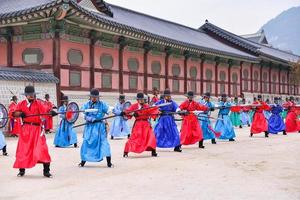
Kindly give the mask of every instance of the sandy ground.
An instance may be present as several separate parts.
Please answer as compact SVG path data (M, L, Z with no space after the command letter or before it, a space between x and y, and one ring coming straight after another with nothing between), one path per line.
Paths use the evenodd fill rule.
M9 157L0 156L0 199L65 199L131 199L214 199L290 199L300 200L300 134L291 134L287 136L279 135L272 135L266 140L262 135L258 135L253 138L249 138L249 128L237 129L237 142L220 142L216 145L212 145L207 140L205 150L198 149L196 145L184 147L182 153L176 153L169 149L158 149L159 157L153 159L148 152L139 155L131 154L129 158L123 158L122 154L125 140L116 140L110 141L113 155L113 162L116 168L106 168L106 162L96 163L88 163L85 168L76 167L80 159L79 155L80 149L69 148L61 149L53 147L53 134L47 136L50 151L53 161L51 167L54 177L49 179L42 177L42 165L26 171L26 176L20 179L16 176L17 170L12 168L17 139L7 138ZM82 140L79 133L80 144Z

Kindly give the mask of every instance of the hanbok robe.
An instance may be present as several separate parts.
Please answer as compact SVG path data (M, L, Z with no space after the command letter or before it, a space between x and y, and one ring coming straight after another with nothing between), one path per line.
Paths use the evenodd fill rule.
M271 111L272 115L270 117L268 121L268 129L269 133L276 134L279 132L284 131L285 129L285 125L283 120L280 114L283 110L282 106L281 106L277 104L271 107Z
M268 124L267 119L266 119L264 114L263 111L268 110L271 108L266 103L262 101L263 102L255 102L252 104L257 105L262 105L257 107L256 108L253 118L253 121L251 127L251 133L254 134L258 134L262 132L267 132L268 130Z
M110 128L110 135L114 137L127 137L130 133L130 129L128 123L128 121L122 116L118 116L116 117L115 117ZM118 115L120 115L122 111L123 113L124 107L123 109L124 105L125 104L121 104L119 101L115 106L113 110L112 109L113 114Z

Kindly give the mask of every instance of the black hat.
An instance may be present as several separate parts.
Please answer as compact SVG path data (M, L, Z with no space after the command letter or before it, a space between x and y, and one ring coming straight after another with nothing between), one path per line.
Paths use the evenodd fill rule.
M70 100L69 99L68 96L63 96L61 100L62 102L66 102Z
M278 101L280 99L278 97L274 97L274 101Z
M290 96L290 100L294 100L294 97L292 96Z
M187 92L188 93L184 96L190 97L194 97L194 92L192 91L191 91Z
M205 92L207 93L204 93L203 97L207 97L210 98L211 94L209 92Z
M169 89L165 89L167 90L164 90L163 95L166 96L171 96L171 93Z
M257 98L258 99L262 99L262 95L258 95Z
M120 100L125 100L125 95L124 94L120 94L119 97Z
M11 100L12 101L18 100L17 96L14 95Z
M234 100L238 100L238 97L234 97Z
M136 99L139 100L146 98L145 97L143 93L137 93Z
M50 95L49 94L45 94L45 98L50 98Z
M33 95L37 94L35 91L35 90L34 86L28 85L30 86L26 86L23 94L26 96L29 95Z
M93 88L90 92L90 96L93 97L99 97L100 95L99 94L99 90L94 88L94 90Z
M221 98L227 98L227 94L223 94L222 93Z

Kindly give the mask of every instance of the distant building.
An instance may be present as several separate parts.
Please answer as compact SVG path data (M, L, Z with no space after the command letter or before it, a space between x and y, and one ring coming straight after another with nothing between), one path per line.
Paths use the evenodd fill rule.
M155 87L163 90L167 87L175 94L181 95L192 89L197 95L210 92L217 97L224 92L234 97L243 93L249 98L259 93L269 98L275 95L299 95L299 85L291 85L289 81L290 69L290 63L299 60L299 56L266 46L268 40L263 36L246 39L222 29L208 22L199 28L195 29L107 3L102 0L29 0L24 1L16 0L0 1L0 67L12 69L22 69L29 72L33 70L42 70L48 75L54 75L53 82L56 76L59 80L56 86L56 95L58 99L64 93L71 95L75 99L85 98L91 88L99 88L102 93L134 93L138 91L150 92ZM21 77L23 72L16 71ZM16 82L22 80L17 79L10 80ZM8 83L7 87L14 86Z
M262 29L258 32L253 34L249 34L243 35L241 36L253 42L269 46L271 46L268 42L268 41L263 29Z

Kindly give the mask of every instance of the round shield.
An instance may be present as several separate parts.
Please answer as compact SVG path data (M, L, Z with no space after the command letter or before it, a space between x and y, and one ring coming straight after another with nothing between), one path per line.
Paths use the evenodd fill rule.
M127 101L128 102L125 102L123 106L123 110L121 111L124 111L128 109L131 105L131 102ZM124 114L123 118L124 120L128 120L128 119Z
M65 115L66 120L70 123L75 123L77 120L79 116L79 107L77 103L73 102L72 102L68 104L67 109Z
M1 128L5 127L8 121L8 114L7 110L3 104L0 104L0 128Z

